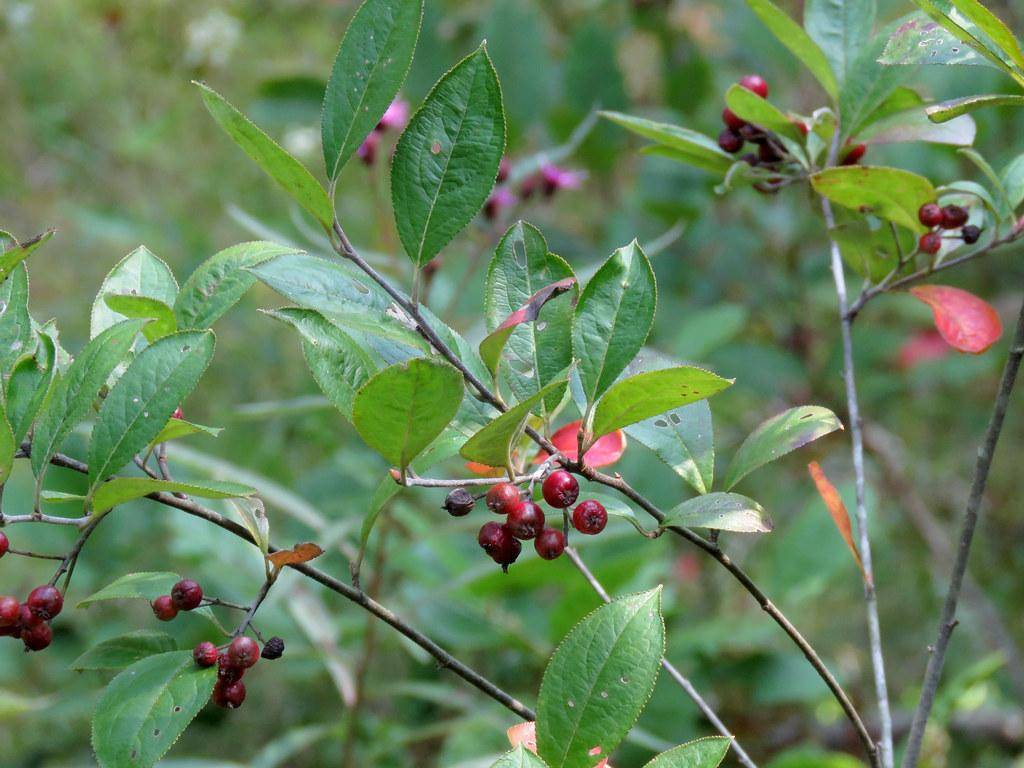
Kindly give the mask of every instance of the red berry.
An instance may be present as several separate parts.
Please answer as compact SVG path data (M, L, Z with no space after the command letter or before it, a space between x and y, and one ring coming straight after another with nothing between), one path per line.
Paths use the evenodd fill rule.
M543 530L545 522L545 516L540 506L528 500L523 502L509 513L505 526L514 537L521 540L533 539Z
M159 621L171 621L177 616L178 610L173 601L171 595L162 595L152 602L151 606L154 614Z
M604 529L607 522L607 513L603 505L591 498L580 503L573 511L572 518L573 526L581 533L589 535L596 535Z
M171 598L175 608L180 611L190 611L200 606L203 596L203 592L201 587L197 582L188 579L184 579L175 584L172 588L171 593Z
M497 514L507 514L516 506L520 503L520 493L517 487L511 483L503 482L494 486L487 492L486 499L487 506Z
M727 128L722 130L718 137L717 141L720 148L724 151L732 154L740 151L744 145L744 139L736 132L731 129Z
M482 526L478 535L478 543L493 560L504 567L514 562L518 557L521 551L521 544L513 535L507 526L491 521Z
M21 638L26 648L30 651L40 651L48 647L52 641L52 630L48 623L42 621L34 626L22 629L21 634Z
M219 681L229 682L233 682L241 679L245 672L245 669L237 665L225 651L220 653L217 660L218 671L217 674Z
M743 76L739 81L739 85L755 93L763 98L767 98L769 89L765 80L760 75L754 74Z
M16 598L9 596L0 596L0 627L9 627L17 625L19 619L21 606Z
M805 122L797 120L793 122L803 136L807 136L809 132L809 128Z
M867 149L867 144L860 143L853 146L845 155L840 162L840 164L845 166L852 165L856 165L863 157L866 153Z
M214 666L218 662L219 652L212 642L206 641L200 643L194 648L193 655L196 664L200 667L206 668Z
M10 544L9 540L5 533L0 530L0 557L2 557L8 552Z
M942 237L936 232L928 232L921 236L919 242L919 250L928 254L935 254L942 248Z
M563 552L565 548L565 537L561 530L550 528L546 528L536 537L534 546L537 553L542 559L549 560L553 560L559 557Z
M498 184L502 183L508 179L511 169L511 163L510 159L507 155L502 157L500 162L496 180Z
M30 628L44 622L44 620L32 612L29 608L27 604L22 604L19 610L18 622L17 623L18 627L22 629Z
M240 707L244 701L246 696L246 691L244 683L239 680L230 682L222 681L218 681L214 688L212 699L216 705L229 709L234 709Z
M722 119L725 125L730 129L734 131L738 131L748 123L736 115L729 108L725 108L722 113Z
M926 203L919 208L918 217L921 224L928 227L934 227L941 224L943 216L942 208L936 203Z
M176 419L180 419L178 420L184 419L183 411L180 405L179 405L172 414L171 418Z
M59 615L63 606L63 596L53 585L42 585L32 590L27 599L26 603L33 614L47 621Z
M233 639L227 650L227 656L230 663L235 666L245 669L253 666L257 661L260 655L260 649L255 640L245 635L241 635Z
M575 477L565 470L557 470L549 475L543 483L542 488L543 495L548 504L556 508L567 508L577 501L579 493L579 485Z
M954 205L948 205L942 208L942 215L941 226L945 229L953 229L961 227L968 222L968 213L966 209L960 206Z

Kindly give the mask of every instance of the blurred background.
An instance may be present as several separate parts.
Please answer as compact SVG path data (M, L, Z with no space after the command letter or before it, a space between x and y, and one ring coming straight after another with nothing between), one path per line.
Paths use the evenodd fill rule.
M746 189L719 198L709 175L635 152L638 144L619 129L587 118L595 106L629 111L717 134L724 90L744 73L762 72L777 104L808 115L824 96L739 0L428 0L422 36L403 96L415 105L440 75L485 37L503 83L513 165L547 151L568 173L564 189L523 199L516 184L493 220L483 217L446 249L428 290L430 307L473 341L482 338L482 282L494 244L511 219L522 217L541 227L553 249L586 275L615 248L637 236L654 256L660 299L652 346L738 380L712 402L720 471L750 428L790 405L828 405L844 418L835 300L818 206L798 187L768 198ZM279 190L218 131L189 81L204 78L323 178L318 119L326 77L354 3L319 0L168 2L161 0L0 0L0 226L23 239L54 226L59 234L30 264L34 318L57 318L64 345L74 353L88 338L88 309L105 273L126 253L143 243L172 266L180 282L210 254L237 241L270 238L325 254L322 243ZM287 638L286 659L254 670L245 709L228 713L208 707L161 765L178 768L357 766L487 766L504 747L513 717L349 603L286 574L259 616L262 631ZM855 325L859 385L866 417L875 565L897 730L903 732L918 690L950 564L948 554L1008 343L975 358L933 349L929 311L897 295L873 302ZM363 513L386 466L320 398L293 332L256 312L282 302L260 285L219 325L216 362L185 407L187 418L226 430L170 446L171 468L251 482L263 489L277 541L317 540L331 551L320 565L344 576ZM615 521L600 541L583 542L582 553L613 595L665 583L670 659L703 691L759 764L782 768L858 766L856 742L834 701L794 647L720 568L668 537L649 542ZM384 602L523 701L534 702L541 670L556 642L599 602L566 559L543 564L530 553L504 577L474 543L483 512L455 521L439 509L442 493L401 494L373 535L364 581ZM971 562L973 585L964 601L927 747L928 767L1024 765L1024 623L1024 527L1017 460L1024 438L1024 417L1017 401L1007 420ZM806 462L819 460L853 506L848 436L840 432L750 477L741 489L769 509L777 529L765 537L730 536L726 545L816 646L865 712L874 713L859 574L807 476ZM0 764L13 767L92 766L88 718L108 675L70 672L72 659L99 640L155 623L145 603L120 603L64 613L51 651L26 657L14 643L0 644ZM139 503L96 534L75 574L74 601L128 570L171 570L200 579L209 593L248 603L260 582L260 558L234 540L170 510ZM393 232L386 164L397 133L389 132L369 165L353 158L339 182L339 211L352 239L406 287L411 275ZM682 692L665 677L616 766L640 766L657 748L713 732ZM946 276L991 301L1009 324L1021 298L1023 270L1018 247ZM871 149L867 161L911 168L940 183L978 175L952 148L898 145ZM633 442L616 469L661 504L672 506L691 492L644 448ZM998 168L1023 151L1024 111L979 112L978 148ZM914 86L933 98L1008 88L994 69L971 68L923 70ZM0 568L0 592L20 595L49 575L49 567L7 557ZM3 499L9 513L30 505L31 473L21 466ZM60 551L64 531L17 529L23 547ZM190 615L170 626L185 648L208 636L208 625ZM988 3L1017 31L1024 29L1019 3ZM886 23L913 9L908 2L884 1L879 18ZM50 475L73 490L76 478Z

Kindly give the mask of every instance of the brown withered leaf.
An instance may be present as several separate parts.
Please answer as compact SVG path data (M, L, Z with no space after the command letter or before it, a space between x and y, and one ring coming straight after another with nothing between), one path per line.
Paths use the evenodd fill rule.
M276 551L268 556L269 561L277 568L279 569L289 565L295 565L308 562L320 556L323 552L322 548L316 544L311 542L306 542L295 545L292 549Z
M838 491L825 474L817 462L808 463L808 469L817 489L842 537L850 550L862 574L864 581L870 584L870 580L864 568L859 550L853 537L850 517L843 501Z

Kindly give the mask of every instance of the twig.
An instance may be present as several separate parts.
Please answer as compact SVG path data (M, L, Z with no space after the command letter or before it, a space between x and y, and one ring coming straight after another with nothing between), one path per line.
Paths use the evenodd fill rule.
M953 569L938 628L937 637L927 665L921 696L914 715L906 749L902 763L903 768L914 768L918 761L923 737L940 680L949 642L957 622L956 614L971 547L989 472L1024 352L1024 304L1022 304L1015 331L1001 379L997 396L983 442L979 450L971 488L964 515Z
M738 760L747 768L757 768L756 764L743 749L738 741L688 679L673 665L666 658L662 658L662 666L695 703L707 719L720 734L732 740L732 748ZM599 581L582 560L577 552L572 547L567 547L564 552L598 595L606 604L611 602L610 596Z
M241 636L251 625L256 613L263 603L276 580L279 571L275 571L273 576L265 580L259 592L251 605L250 605L244 618L232 635L234 637Z
M8 550L8 554L26 557L30 558L52 560L59 561L63 561L65 557L64 555L55 555L39 553L11 548Z

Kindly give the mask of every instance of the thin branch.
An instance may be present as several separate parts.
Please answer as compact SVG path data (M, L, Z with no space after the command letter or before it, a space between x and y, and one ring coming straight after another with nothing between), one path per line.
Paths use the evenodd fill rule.
M275 581L279 572L275 572L275 575L265 580L259 592L253 602L249 607L244 618L232 635L234 637L240 636L251 626L256 613L262 605Z
M30 551L11 548L8 549L8 554L20 556L37 559L41 559L59 561L63 561L65 557L64 555L57 555L38 553Z
M673 665L666 658L662 658L662 666L693 701L716 730L723 736L732 740L732 747L737 759L747 768L758 768L741 746L738 741L688 679ZM594 590L605 603L611 603L610 596L599 581L582 560L577 552L572 547L566 547L565 553Z
M921 696L914 715L906 749L902 763L903 768L915 768L918 761L923 737L941 677L947 648L957 622L956 615L974 534L989 473L1012 393L1024 353L1024 304L1022 304L1015 331L1001 379L997 396L983 442L979 450L971 488L961 528L957 551L950 582L938 627L937 638L927 665Z

